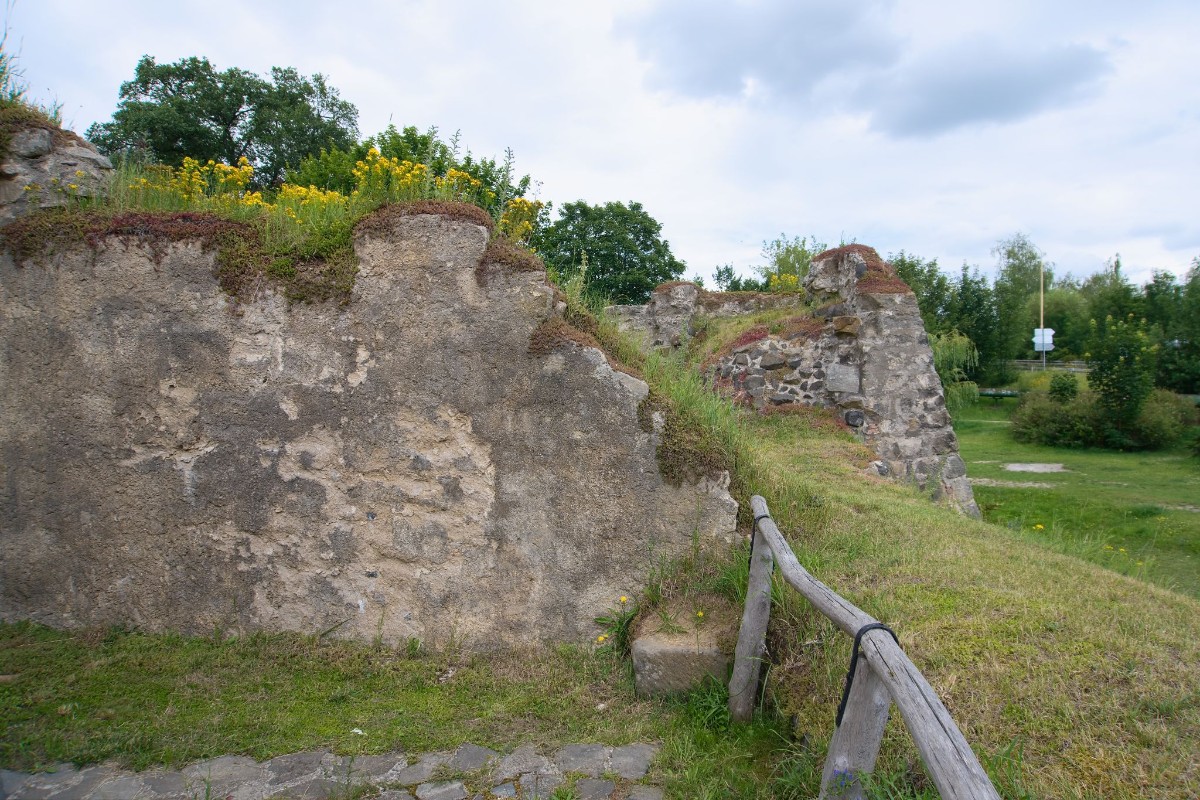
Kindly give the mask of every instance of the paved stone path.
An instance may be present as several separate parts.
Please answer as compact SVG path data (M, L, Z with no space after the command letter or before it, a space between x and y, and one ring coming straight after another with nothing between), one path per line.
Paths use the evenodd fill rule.
M581 800L662 800L662 789L642 782L659 746L639 743L614 748L595 744L566 745L548 756L528 744L506 755L468 743L453 751L433 752L408 758L403 752L377 756L341 757L322 750L283 755L261 763L245 756L225 756L191 765L179 771L154 770L138 773L103 764L79 769L63 764L54 772L28 774L0 769L0 800L266 800L347 800L376 797L382 800L487 800L496 798L549 799L558 788L561 796Z

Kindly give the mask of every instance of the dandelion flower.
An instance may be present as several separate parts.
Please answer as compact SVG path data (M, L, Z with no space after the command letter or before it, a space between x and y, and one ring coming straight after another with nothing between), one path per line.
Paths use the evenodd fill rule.
M701 610L696 612L696 616L699 618L703 618L704 614L705 613Z
M1036 524L1033 526L1035 530L1043 530L1044 526L1043 525L1039 523L1040 524Z
M597 643L602 643L607 639L607 635L600 635L596 638Z
M619 602L623 604L627 603L628 599L627 596L622 595L619 599Z

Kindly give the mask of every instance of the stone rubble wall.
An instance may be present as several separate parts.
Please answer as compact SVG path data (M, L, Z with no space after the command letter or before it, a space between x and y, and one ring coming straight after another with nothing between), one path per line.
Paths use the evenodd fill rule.
M620 329L642 336L648 345L655 348L676 348L686 343L696 332L694 325L701 316L716 317L732 317L769 309L802 305L802 296L795 294L773 294L753 292L708 292L692 282L673 282L658 286L646 305L621 305L609 307L605 310L616 318Z
M714 379L741 399L759 408L796 403L830 409L859 435L880 457L870 468L873 473L915 483L969 515L979 515L958 445L915 296L872 248L852 244L815 256L805 283L806 298L816 306L812 322L780 335L768 335L737 347L714 366ZM695 303L688 314L688 298L671 289L667 315L656 316L661 303L625 313L627 324L641 326L655 347L676 347L685 342L706 310Z
M67 205L75 199L106 194L113 167L108 158L98 153L91 144L69 133L38 127L30 127L12 134L7 152L0 164L0 224L7 223L36 209Z
M641 427L637 409L649 390L644 382L612 368L600 351L563 341L541 356L530 353L531 337L556 310L545 275L485 261L488 230L471 222L423 215L400 217L355 239L360 271L349 306L290 305L273 292L240 304L222 293L214 276L214 254L194 242L149 246L110 237L96 246L55 247L42 258L17 264L6 250L0 260L0 489L0 620L30 619L59 627L117 624L198 634L217 631L288 630L397 643L416 637L432 645L490 649L594 638L596 616L641 587L656 561L687 551L695 533L705 542L733 538L737 507L727 490L727 477L674 487L663 480L656 459L658 433Z

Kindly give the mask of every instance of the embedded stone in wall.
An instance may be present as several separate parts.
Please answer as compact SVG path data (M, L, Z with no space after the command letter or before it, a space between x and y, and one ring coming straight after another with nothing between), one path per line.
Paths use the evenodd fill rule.
M859 367L837 363L832 363L825 366L826 377L825 388L828 392L843 393L850 393L857 394L861 388L861 373Z

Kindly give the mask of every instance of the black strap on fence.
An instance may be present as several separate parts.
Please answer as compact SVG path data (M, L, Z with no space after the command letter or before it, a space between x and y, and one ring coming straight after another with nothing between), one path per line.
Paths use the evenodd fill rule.
M837 710L836 725L840 726L848 701L856 670L860 651L861 640L864 634L872 630L878 629L887 631L899 645L898 638L893 630L883 623L876 622L864 625L855 634L850 665L846 678L843 694Z
M754 549L758 524L762 519L770 519L770 513L765 513L760 515L755 516L752 527L750 554L751 560L753 559Z

